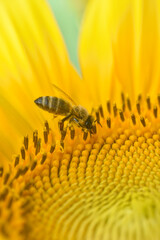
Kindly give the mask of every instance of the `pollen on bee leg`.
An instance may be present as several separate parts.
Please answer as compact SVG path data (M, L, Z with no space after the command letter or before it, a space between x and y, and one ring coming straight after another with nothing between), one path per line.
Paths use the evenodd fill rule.
M119 110L119 115L121 120L124 121L125 121L124 115L122 110Z
M27 135L25 138L24 136L24 145L26 150L28 150L29 139Z
M131 114L131 118L133 125L136 125L136 118L134 114Z
M84 142L87 138L88 136L88 130L85 129L84 131L83 138Z
M146 125L146 124L145 120L143 116L142 117L141 115L140 120L144 128Z
M111 117L107 118L106 122L109 129L110 127L111 129L111 118L109 118Z
M104 118L104 114L102 105L100 105L99 108L100 115L103 119Z
M150 110L151 108L151 101L149 96L147 96L146 100L148 109Z
M108 113L110 114L111 112L111 104L109 100L108 100L106 104Z
M154 116L156 119L158 114L158 110L157 106L154 106L153 111Z

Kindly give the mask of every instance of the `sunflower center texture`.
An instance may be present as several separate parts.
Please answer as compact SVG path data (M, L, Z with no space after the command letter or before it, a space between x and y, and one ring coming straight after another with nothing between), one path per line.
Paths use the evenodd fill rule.
M68 239L73 240L80 239L92 240L111 239L153 239L152 233L153 231L154 239L158 239L158 222L160 222L160 205L157 201L160 197L160 125L158 119L158 105L153 107L147 99L146 107L139 102L134 106L131 106L128 100L128 105L123 106L122 110L117 109L115 104L111 109L110 103L107 104L107 112L103 111L102 107L96 112L97 122L97 131L94 135L85 137L81 129L74 128L75 132L73 136L72 132L73 128L66 133L64 140L64 148L54 140L54 132L46 122L42 137L39 137L37 130L33 134L33 138L25 137L23 146L13 162L7 166L0 166L0 213L1 217L0 226L2 236L7 238L13 236L17 239L28 239L32 240L51 239L55 240Z

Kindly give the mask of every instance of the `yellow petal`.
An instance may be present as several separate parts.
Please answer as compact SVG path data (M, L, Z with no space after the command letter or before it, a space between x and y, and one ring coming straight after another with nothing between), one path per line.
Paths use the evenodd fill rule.
M11 152L16 152L17 139L21 136L31 133L35 128L37 129L48 116L52 122L52 116L38 109L34 102L37 97L48 95L54 95L55 93L52 83L56 84L69 94L73 91L71 87L73 83L80 82L80 78L69 62L68 54L63 40L54 17L47 4L46 1L30 0L25 1L17 0L13 2L7 0L0 3L0 14L1 18L0 25L0 81L1 113L2 117L1 120L0 133L2 137L3 144L1 144L2 148L0 151L11 158ZM11 141L12 143L11 151L6 151L5 147ZM14 135L14 142L11 137L10 132Z
M117 0L107 1L103 0L99 1L95 0L96 1L91 1L86 11L82 28L82 33L80 41L80 61L82 68L83 75L89 85L91 85L93 96L98 90L100 100L104 101L102 95L112 99L117 98L117 92L120 94L121 90L128 94L133 101L139 93L147 94L157 88L157 84L159 77L158 62L159 64L159 51L160 47L159 42L159 18L158 1L130 1L126 0L118 1ZM121 85L119 91L114 91L115 87L117 90L117 81L119 81Z

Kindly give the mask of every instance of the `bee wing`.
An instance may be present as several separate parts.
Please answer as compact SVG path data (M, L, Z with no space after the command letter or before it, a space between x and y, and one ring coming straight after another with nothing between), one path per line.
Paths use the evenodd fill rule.
M69 95L57 86L56 85L52 83L53 87L64 95L67 99L71 101L73 105L78 105Z

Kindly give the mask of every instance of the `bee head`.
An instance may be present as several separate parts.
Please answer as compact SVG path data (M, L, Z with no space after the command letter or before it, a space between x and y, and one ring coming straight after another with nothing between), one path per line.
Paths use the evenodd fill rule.
M85 127L90 130L92 130L93 126L93 123L94 119L92 115L89 115L85 122Z

